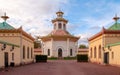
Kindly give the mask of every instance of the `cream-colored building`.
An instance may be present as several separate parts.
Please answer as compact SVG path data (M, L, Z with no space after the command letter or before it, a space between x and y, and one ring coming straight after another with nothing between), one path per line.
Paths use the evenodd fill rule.
M78 52L77 54L82 55L88 55L88 53L89 49L87 48L80 48L79 47Z
M2 41L0 41L0 68L2 68L7 67L13 63L14 63L15 60L17 65L18 63L19 65L19 61L17 61L17 59L21 59L17 56L14 55L17 54L18 49L19 51L19 46L8 42ZM14 52L14 50L15 50L15 51Z
M4 19L4 22L0 23L0 40L10 43L14 44L19 47L15 47L13 51L10 51L11 48L7 47L6 48L8 49L6 49L2 51L2 50L0 51L3 56L0 56L0 62L2 58L3 60L4 58L4 61L3 62L1 63L5 63L6 60L8 64L2 64L0 67L3 67L7 65L10 65L11 59L11 53L14 53L14 57L13 55L14 61L11 62L14 62L15 65L18 65L25 64L33 62L34 57L33 53L34 55L34 46L33 48L34 44L33 46L34 39L31 35L27 34L22 28L23 27L21 27L17 29L16 29L7 23L6 21L9 17L5 15L1 17ZM5 60L5 59L4 55L5 56L9 59L7 59Z
M76 37L70 34L67 30L66 25L67 27L67 22L68 22L67 20L63 18L63 14L65 14L61 11L57 11L59 12L56 12L57 16L58 17L52 20L52 21L54 28L53 26L53 31L46 36L41 37L41 39L43 43L42 50L43 54L48 55L48 57L61 57L59 58L66 57L72 57L76 56L77 52L77 43L79 39L79 37Z
M35 48L34 51L34 56L38 55L42 55L42 49L40 48Z
M113 18L116 22L110 27L107 29L103 28L101 31L90 38L89 39L89 58L90 62L93 62L103 64L119 65L120 65L120 60L119 62L120 58L120 54L119 56L120 52L120 49L119 51L120 47L119 43L120 41L120 23L117 22L117 21L119 18L117 16Z

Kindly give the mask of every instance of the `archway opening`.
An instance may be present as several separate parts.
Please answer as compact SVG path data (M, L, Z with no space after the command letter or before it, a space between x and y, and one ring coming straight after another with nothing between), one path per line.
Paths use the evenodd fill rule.
M62 55L62 49L60 47L58 50L58 57L60 57L61 59Z

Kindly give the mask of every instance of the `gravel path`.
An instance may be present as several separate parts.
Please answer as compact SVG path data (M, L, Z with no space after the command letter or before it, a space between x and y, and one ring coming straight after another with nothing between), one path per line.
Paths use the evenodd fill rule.
M107 66L95 64L89 63L78 63L74 60L52 60L50 61L46 62L48 63L38 63L26 65L18 67L10 68L9 67L8 71L0 71L0 75L120 75L120 67Z

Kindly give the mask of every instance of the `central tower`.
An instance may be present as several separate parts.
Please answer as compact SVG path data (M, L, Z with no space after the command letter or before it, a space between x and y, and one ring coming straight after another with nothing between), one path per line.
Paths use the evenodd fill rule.
M48 57L56 57L60 58L64 57L68 57L68 56L72 57L76 56L77 48L77 41L78 41L80 37L76 37L72 35L67 31L67 27L66 26L68 22L68 20L64 19L63 16L64 13L63 12L59 10L60 11L56 12L57 17L56 18L52 20L53 26L53 30L46 36L41 37L41 41L42 39L44 46L43 44L42 51L43 49L43 54L48 55Z
M54 26L54 30L66 30L66 25L68 21L67 20L63 18L63 14L65 14L63 12L59 10L60 11L56 12L57 18L53 19L52 22Z

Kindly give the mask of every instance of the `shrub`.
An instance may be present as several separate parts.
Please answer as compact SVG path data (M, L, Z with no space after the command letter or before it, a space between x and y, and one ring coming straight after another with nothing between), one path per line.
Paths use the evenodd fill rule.
M36 58L36 62L47 62L47 55L36 55L35 60Z
M88 55L77 55L77 62L88 62Z
M69 57L64 57L65 60L76 60L76 57L71 57L67 56Z
M57 60L59 58L55 57L52 57L48 58L48 60Z

